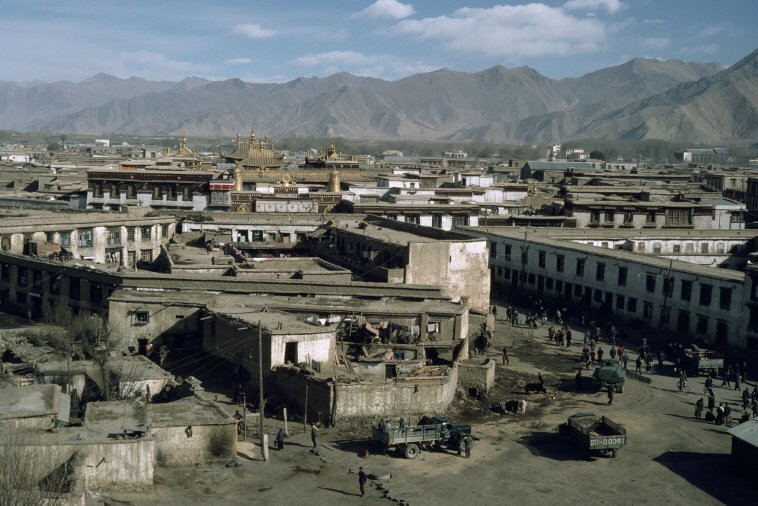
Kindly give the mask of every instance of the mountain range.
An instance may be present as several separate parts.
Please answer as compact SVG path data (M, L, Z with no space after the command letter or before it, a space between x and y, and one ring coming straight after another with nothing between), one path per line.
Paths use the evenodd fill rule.
M281 84L248 83L236 78L216 82L192 76L179 82L151 81L133 77L125 80L100 73L82 82L26 83L0 82L0 129L85 134L178 135L214 137L245 135L253 128L272 137L308 136L359 139L414 139L516 143L550 143L582 138L609 139L659 139L673 141L722 143L758 140L758 49L732 66L638 58L576 78L551 79L528 67L508 68L499 65L473 74L443 69L391 81L339 73L323 78L300 78Z

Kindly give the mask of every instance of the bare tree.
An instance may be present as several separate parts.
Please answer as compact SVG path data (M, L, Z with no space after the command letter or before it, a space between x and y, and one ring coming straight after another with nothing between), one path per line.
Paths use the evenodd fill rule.
M40 476L40 464L37 459L43 458L34 452L33 447L26 444L21 436L20 430L5 423L0 429L0 506L33 506L44 505L55 506L64 502L65 495L73 490L74 480L74 470L78 463L78 455L74 454L51 472L44 476Z

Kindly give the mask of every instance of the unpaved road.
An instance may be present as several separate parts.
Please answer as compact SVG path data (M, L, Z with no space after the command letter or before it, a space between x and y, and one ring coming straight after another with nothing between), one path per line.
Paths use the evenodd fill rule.
M469 460L450 453L424 452L414 461L383 455L358 456L369 443L361 441L341 441L340 431L334 428L323 431L319 455L311 454L309 437L301 431L289 438L284 452L272 451L270 462L240 458L241 467L229 468L219 465L172 469L156 468L154 490L138 493L113 493L91 497L91 504L173 505L218 504L316 505L325 504L389 504L393 502L415 505L522 504L641 504L662 505L755 504L758 490L755 480L730 463L730 438L724 427L693 420L694 403L702 389L703 378L690 381L694 393L682 394L674 391L675 379L669 375L652 375L649 382L628 378L624 394L617 394L613 406L608 406L605 392L571 392L580 346L576 343L570 351L558 349L539 337L545 332L539 329L531 346L524 330L500 324L495 335L495 345L511 344L511 369L500 371L496 396L515 396L513 385L541 371L547 378L550 393L537 412L523 416L499 416L484 410L492 399L484 400L478 407L469 400L458 401L452 412L468 409L478 441ZM570 413L588 411L608 416L627 427L629 444L617 458L582 459L576 448L557 434L557 427ZM361 464L369 472L391 471L392 478L381 482L370 482L365 497L359 497L356 470ZM738 404L739 392L716 387L717 400ZM628 343L627 349L636 348L636 343Z

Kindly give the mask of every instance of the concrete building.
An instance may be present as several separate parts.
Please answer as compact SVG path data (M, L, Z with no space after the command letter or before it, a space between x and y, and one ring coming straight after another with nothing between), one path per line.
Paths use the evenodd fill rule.
M576 238L563 237L558 238L537 229L523 230L491 227L465 230L471 235L488 239L493 290L498 295L524 304L524 291L535 299L542 298L546 304L568 309L568 314L598 321L610 320L642 323L663 330L666 336L676 335L686 341L698 340L712 346L746 348L755 346L753 334L748 329L750 283L744 272L685 262L680 258L663 258L656 255L639 254L640 246L636 245L636 252L616 248L614 241L607 240L598 245L583 244ZM680 240L679 251L691 251L695 255L698 235ZM739 251L753 250L753 236L745 234ZM725 245L724 238L711 237L711 241Z

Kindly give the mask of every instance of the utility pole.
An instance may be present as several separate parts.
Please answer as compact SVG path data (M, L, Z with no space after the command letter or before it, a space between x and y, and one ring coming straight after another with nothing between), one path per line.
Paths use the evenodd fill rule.
M264 448L264 413L265 407L263 381L263 362L262 357L263 357L262 334L261 322L259 319L258 324L258 364L259 402L259 432L261 440L261 448Z

